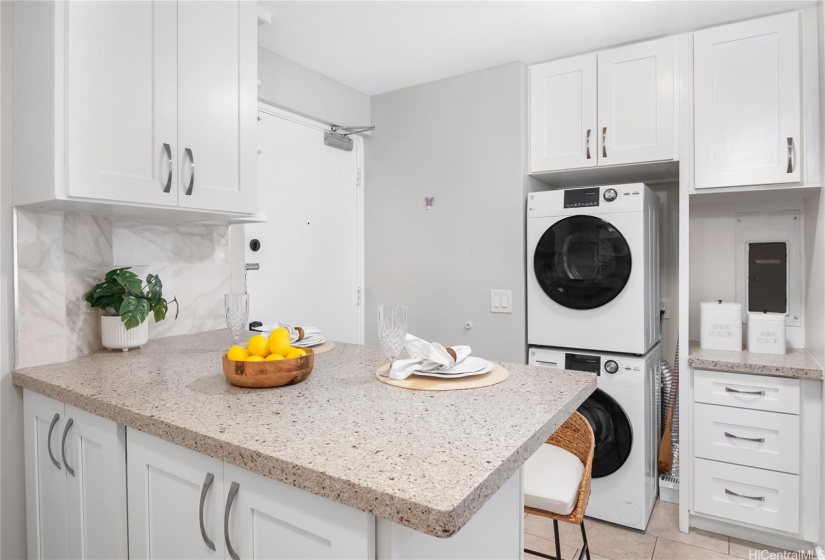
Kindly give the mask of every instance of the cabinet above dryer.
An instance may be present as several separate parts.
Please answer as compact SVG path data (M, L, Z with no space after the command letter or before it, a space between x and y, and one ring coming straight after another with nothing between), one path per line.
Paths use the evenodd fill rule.
M661 39L535 65L530 68L530 173L537 175L554 171L677 160L674 88L675 39L671 36Z

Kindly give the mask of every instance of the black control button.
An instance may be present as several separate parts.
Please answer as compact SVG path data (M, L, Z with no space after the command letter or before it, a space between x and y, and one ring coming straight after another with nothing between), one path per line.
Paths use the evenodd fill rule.
M607 373L614 374L618 371L619 367L618 363L613 360L609 360L604 363L604 368Z
M254 252L256 252L260 249L261 245L260 241L257 239L252 239L249 244L250 249Z
M610 202L614 201L617 197L617 192L614 188L609 188L604 191L603 196L604 200L608 202Z

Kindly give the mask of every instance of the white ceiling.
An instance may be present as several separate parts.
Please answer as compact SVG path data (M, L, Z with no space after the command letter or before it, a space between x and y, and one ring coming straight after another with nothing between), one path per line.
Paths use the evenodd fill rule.
M272 14L272 23L259 26L259 45L364 93L372 95L519 60L529 64L644 39L673 34L733 21L815 5L815 1L698 1L424 1L264 1L258 3Z

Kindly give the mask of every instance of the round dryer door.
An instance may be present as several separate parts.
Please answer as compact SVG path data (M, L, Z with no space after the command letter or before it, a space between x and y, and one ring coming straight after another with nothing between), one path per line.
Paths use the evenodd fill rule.
M618 296L624 288L630 276L632 261L630 247L622 234L608 222L593 216L573 216L561 220L545 231L537 245L534 256L534 272L541 289L556 303L572 309L593 309L606 304Z
M592 472L593 478L605 477L617 471L627 460L630 454L633 441L632 426L626 413L616 400L602 390L598 389L577 409L589 422L594 432L595 444Z

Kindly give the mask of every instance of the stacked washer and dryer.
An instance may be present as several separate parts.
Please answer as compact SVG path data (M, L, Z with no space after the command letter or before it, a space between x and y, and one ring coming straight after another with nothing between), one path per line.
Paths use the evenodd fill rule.
M659 293L658 196L643 184L628 184L531 193L528 197L527 214L528 337L530 365L597 373L597 389L578 410L589 420L595 435L592 488L586 516L645 530L657 496L657 458L660 429L658 393L661 363Z

